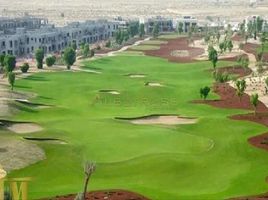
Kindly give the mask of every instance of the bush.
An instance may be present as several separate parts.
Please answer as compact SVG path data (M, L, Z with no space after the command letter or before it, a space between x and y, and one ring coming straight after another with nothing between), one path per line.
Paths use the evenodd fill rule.
M29 69L29 64L28 63L24 63L20 68L22 73L27 73L27 72Z
M4 59L4 61L5 69L6 73L11 72L15 69L16 65L16 57L12 55L6 55Z
M35 53L35 58L37 62L37 67L38 69L42 69L43 67L44 52L43 49L37 49Z
M54 56L50 56L46 58L46 64L49 68L50 67L54 65L56 61L56 57Z
M228 81L229 81L229 74L225 72L223 73L216 72L214 76L214 77L217 82L224 83Z
M90 57L94 57L95 53L96 52L92 49L90 52Z
M108 40L105 45L105 47L110 48L111 46L111 42L112 41Z

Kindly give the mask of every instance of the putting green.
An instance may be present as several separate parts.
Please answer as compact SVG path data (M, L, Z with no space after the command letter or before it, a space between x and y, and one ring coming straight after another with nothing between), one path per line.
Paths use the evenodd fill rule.
M24 169L12 172L9 176L14 177L31 176L33 180L29 187L31 198L45 197L82 191L83 177L83 162L87 160L97 161L97 169L90 182L90 190L113 188L126 189L140 193L154 200L199 199L223 199L235 196L255 194L264 192L268 190L268 186L265 182L265 178L268 174L267 164L268 160L268 153L251 146L246 142L249 137L268 131L265 127L254 123L230 120L228 116L246 111L226 109L219 109L204 105L191 104L190 101L200 98L199 88L207 85L211 86L213 81L208 70L212 67L210 62L202 62L187 64L170 63L163 59L128 53L124 55L99 59L85 64L85 67L95 68L101 70L102 74L94 74L83 72L70 72L38 73L22 80L17 80L15 89L37 93L39 95L32 101L54 106L42 110L24 106L20 113L14 116L14 120L26 120L40 124L44 129L38 133L26 134L30 137L36 137L57 138L67 142L66 145L42 143L37 143L46 151L47 159ZM117 117L132 117L145 116L152 114L176 114L181 116L198 118L198 122L194 124L173 126L153 125L138 125L113 119ZM166 87L147 87L143 85L147 82L162 82ZM132 79L124 74L145 73L146 77L139 79ZM104 89L120 91L120 95L112 95L98 92ZM232 63L220 62L221 67ZM218 97L214 94L210 94L211 100Z

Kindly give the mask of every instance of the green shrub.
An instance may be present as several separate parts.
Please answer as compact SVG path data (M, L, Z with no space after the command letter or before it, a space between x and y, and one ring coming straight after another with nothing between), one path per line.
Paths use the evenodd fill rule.
M50 67L54 65L56 61L56 57L54 56L50 56L46 58L46 64L49 68Z
M228 73L224 72L225 73L216 72L214 75L215 81L219 82L220 83L224 83L230 80L229 75Z
M94 57L95 53L96 52L92 49L90 52L90 57Z
M24 63L20 68L22 73L27 73L27 72L29 69L29 64L28 63Z

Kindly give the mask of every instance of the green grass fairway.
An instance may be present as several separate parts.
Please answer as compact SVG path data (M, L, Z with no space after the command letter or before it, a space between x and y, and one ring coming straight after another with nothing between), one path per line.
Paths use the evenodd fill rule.
M199 91L200 87L212 85L213 81L208 69L212 68L210 62L201 62L189 64L171 63L163 59L128 53L119 56L103 58L85 64L85 67L95 68L103 73L97 74L82 72L70 72L38 73L22 80L17 80L15 90L21 90L39 94L33 101L55 106L40 110L32 108L24 109L14 116L13 120L24 120L36 122L45 128L42 132L25 135L36 137L50 137L62 139L68 142L68 145L51 144L43 143L39 145L46 151L47 159L24 169L12 172L10 177L32 177L33 180L29 187L31 198L47 197L56 195L81 192L83 183L83 164L85 160L97 161L97 169L89 185L90 190L118 188L138 192L154 200L167 200L224 199L235 196L256 194L268 191L268 186L265 180L268 174L268 152L252 147L247 141L249 137L266 132L268 128L254 123L230 120L228 116L248 111L215 108L205 105L190 104L191 100L200 99ZM134 125L124 121L115 120L114 117L136 117L150 114L176 114L189 117L198 117L198 124L172 126L148 125ZM121 95L114 95L97 92L102 89L110 89L119 91ZM165 87L145 87L144 82L161 82ZM145 78L130 78L125 74L146 74ZM226 62L219 62L220 66L231 65ZM215 94L211 94L209 98L213 99L218 98Z
M147 45L140 45L131 47L130 50L158 50L160 47L156 45L149 45L145 44Z

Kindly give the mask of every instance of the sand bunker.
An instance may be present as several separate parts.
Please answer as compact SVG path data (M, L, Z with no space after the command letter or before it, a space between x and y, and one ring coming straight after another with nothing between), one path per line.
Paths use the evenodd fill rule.
M66 144L68 143L60 139L54 138L42 138L26 137L22 137L26 140L38 142L43 142L51 144Z
M165 85L160 84L162 83L152 82L148 82L144 84L146 85L144 86L157 87L162 87Z
M126 76L129 76L131 78L143 78L147 76L144 74L129 74Z
M1 137L0 144L0 148L2 149L6 149L6 151L0 152L0 162L4 170L8 172L12 170L20 169L37 162L46 158L45 156L45 152L35 144L30 143L25 141L18 140L17 138L11 139L13 138L9 138Z
M185 50L175 50L171 52L171 56L178 57L189 57L190 53L189 55L189 51Z
M37 124L25 122L16 122L5 120L0 120L0 126L1 126L13 132L20 134L24 134L29 133L38 132L42 130L43 130L43 128Z
M21 134L29 133L38 132L43 130L43 128L36 124L32 123L17 123L10 125L6 128L9 130L16 133Z
M171 125L190 124L193 124L197 122L197 119L193 118L181 117L174 115L149 115L151 116L147 116L136 118L115 118L121 120L126 120L134 124L154 124Z
M121 93L116 90L99 90L100 93L106 93L114 95L118 95Z
M26 99L15 99L15 101L24 105L36 108L48 108L52 106L50 105L48 105L39 103L35 103L31 102Z

